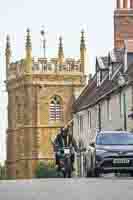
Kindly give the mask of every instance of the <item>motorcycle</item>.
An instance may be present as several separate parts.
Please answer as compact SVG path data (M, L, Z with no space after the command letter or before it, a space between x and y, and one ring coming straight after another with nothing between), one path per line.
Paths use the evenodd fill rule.
M72 169L71 154L71 149L69 148L65 148L61 149L58 149L57 153L60 159L59 160L59 169L62 173L64 178L71 178L72 176Z

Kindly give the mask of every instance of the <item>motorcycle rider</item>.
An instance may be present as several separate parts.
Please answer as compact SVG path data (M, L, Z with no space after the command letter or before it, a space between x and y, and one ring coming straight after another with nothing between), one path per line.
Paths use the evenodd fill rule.
M76 151L77 153L78 149L78 148L75 140L73 136L71 131L69 131L69 127L63 127L65 128L61 128L60 131L60 132L56 137L54 142L55 146L55 153L56 151L57 153L58 148L70 147L72 151L71 152L71 156L72 168L74 171L74 165L73 167L75 159L75 155L74 151ZM56 165L58 165L58 171L59 169L59 160L60 158L58 154L56 153L56 161Z

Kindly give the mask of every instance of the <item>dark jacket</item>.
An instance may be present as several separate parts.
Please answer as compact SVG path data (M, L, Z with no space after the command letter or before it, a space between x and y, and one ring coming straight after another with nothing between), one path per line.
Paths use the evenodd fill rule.
M77 153L78 149L75 139L74 138L74 137L68 134L67 136L63 136L62 133L59 133L56 137L55 141L54 142L54 143L57 149L58 148L68 147L72 146Z

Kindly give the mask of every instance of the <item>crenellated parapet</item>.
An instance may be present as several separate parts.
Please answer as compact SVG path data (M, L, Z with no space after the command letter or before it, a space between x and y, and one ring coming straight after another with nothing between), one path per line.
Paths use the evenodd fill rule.
M34 58L33 63L33 68L32 66L33 73L37 72L42 73L49 72L53 73L64 72L80 72L80 60L76 60L71 58L66 59L62 64L61 66L59 62L58 64L58 59L54 58L49 60L50 59L46 59L38 58L36 61Z
M56 73L56 74L61 72L64 73L72 74L73 73L83 73L81 72L80 71L80 59L76 60L72 58L67 58L63 64L61 66L58 62L58 58L47 59L41 58L33 58L32 61L32 69L31 74L42 74L49 73L53 74ZM10 64L8 70L8 80L16 79L25 75L26 74L24 68L25 70L25 60L20 60L20 61L13 63Z
M32 56L32 47L31 34L29 29L27 29L26 38L25 53L25 57L22 59L16 62L11 62L11 56L10 43L9 36L7 37L6 54L6 61L7 77L7 81L9 81L13 79L17 79L23 76L28 75L32 76L34 74L41 74L50 73L54 74L61 73L66 73L72 75L72 73L79 73L84 74L85 63L86 51L84 35L84 31L82 30L81 34L80 49L80 54L79 58L75 59L76 58L65 58L64 53L62 38L63 37L59 37L59 41L58 52L57 57L53 58L39 57L37 58Z

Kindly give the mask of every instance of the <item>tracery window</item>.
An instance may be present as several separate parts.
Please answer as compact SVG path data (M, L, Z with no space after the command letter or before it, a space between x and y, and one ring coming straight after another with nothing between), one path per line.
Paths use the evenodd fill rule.
M55 96L51 99L50 106L50 120L55 121L62 120L62 107L61 98L57 96Z

